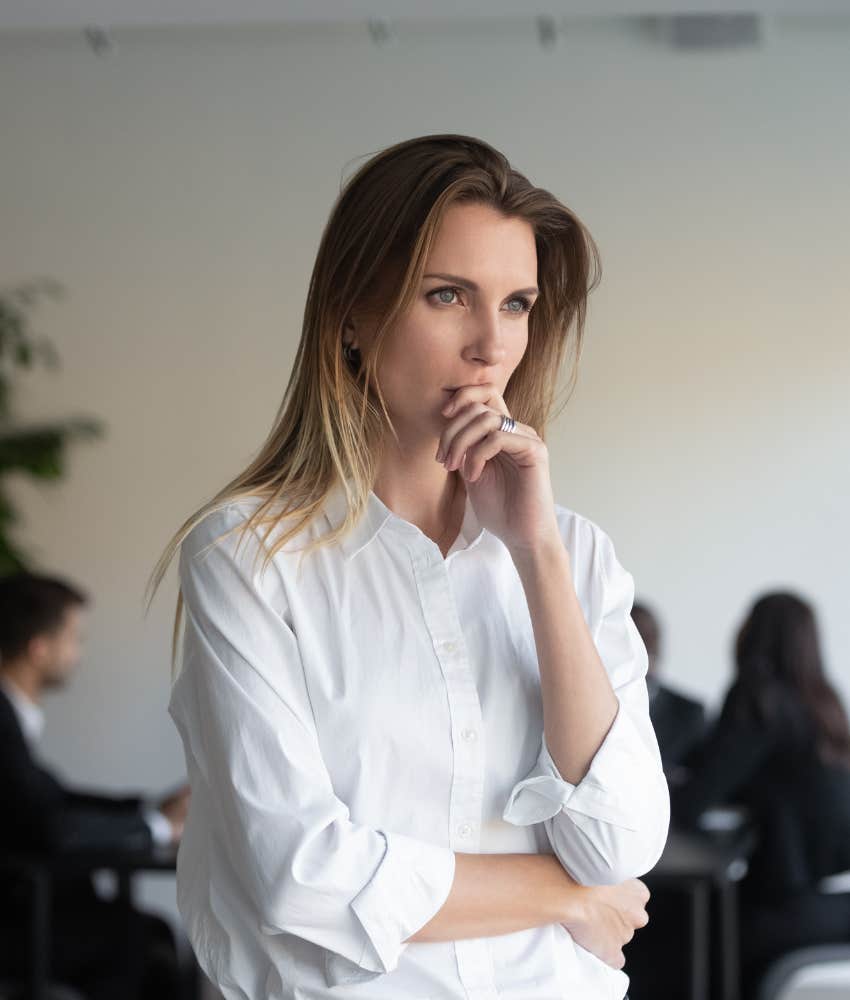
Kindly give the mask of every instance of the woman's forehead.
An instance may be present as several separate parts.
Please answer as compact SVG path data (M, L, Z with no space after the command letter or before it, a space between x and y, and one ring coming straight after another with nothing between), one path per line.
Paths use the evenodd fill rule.
M516 217L507 217L489 206L460 204L450 207L442 218L426 261L424 273L446 273L463 277L470 283L480 285L503 282L517 286L534 286L537 278L537 253L534 232L529 223Z

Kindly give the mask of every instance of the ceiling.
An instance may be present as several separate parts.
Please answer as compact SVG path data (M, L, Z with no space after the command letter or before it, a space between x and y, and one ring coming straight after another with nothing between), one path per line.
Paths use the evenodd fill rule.
M689 13L718 14L742 12L797 15L850 14L850 0L743 0L738 6L722 0L549 0L531 5L525 0L166 0L165 0L0 0L0 32L96 27L107 28L151 27L175 25L241 25L304 22L358 21L370 19L394 20L457 17L547 16L558 17L598 15L664 15Z

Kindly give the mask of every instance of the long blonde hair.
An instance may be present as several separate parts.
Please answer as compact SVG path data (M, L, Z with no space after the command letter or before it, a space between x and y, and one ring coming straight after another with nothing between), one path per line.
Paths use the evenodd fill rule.
M566 401L576 382L588 297L601 275L597 248L581 221L549 191L533 186L501 153L482 140L460 134L424 135L395 144L375 154L344 183L324 230L309 284L299 345L285 393L268 436L250 465L180 525L156 564L146 587L147 609L184 538L206 515L244 497L263 501L238 528L244 532L266 525L266 536L286 519L291 522L266 549L263 565L321 513L327 494L342 481L350 507L343 523L306 545L302 555L339 540L360 518L376 476L380 442L387 431L396 436L375 376L383 343L394 323L412 304L419 291L426 260L445 211L454 203L481 203L529 223L536 237L539 295L530 316L527 350L508 383L503 397L513 417L544 435L555 401L559 376L567 353L571 358ZM374 335L355 370L342 355L342 330L352 313L366 311L377 320ZM175 665L183 599L179 591L172 638L172 673Z

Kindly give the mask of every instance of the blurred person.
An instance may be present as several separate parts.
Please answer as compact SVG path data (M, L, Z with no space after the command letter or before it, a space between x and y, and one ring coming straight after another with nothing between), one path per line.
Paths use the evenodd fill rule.
M579 219L549 192L534 186L489 144L469 136L433 135L403 141L373 156L343 188L326 225L313 270L295 367L274 426L252 464L182 525L154 569L153 590L179 548L180 611L186 609L182 658L168 707L184 745L193 794L178 862L178 901L202 968L234 996L377 998L494 996L534 998L625 996L622 946L646 920L647 889L637 877L654 866L668 835L669 796L648 711L645 649L629 615L635 586L601 527L553 501L544 432L562 359L580 345L587 294L595 278L595 247Z
M819 888L827 877L850 870L850 732L846 711L824 671L816 616L811 604L796 594L782 591L764 594L755 601L735 639L736 676L726 695L719 717L709 731L700 763L687 784L673 792L673 817L684 826L695 826L701 814L710 807L726 804L746 806L758 827L759 840L741 885L741 951L744 970L744 997L755 995L756 985L768 964L790 949L818 944L850 942L850 892L826 893Z
M700 702L687 696L671 687L660 679L658 665L661 658L661 628L656 614L644 603L636 602L632 609L631 615L647 649L648 659L647 682L649 698L650 716L658 741L665 772L670 776L687 763L689 754L699 745L704 733L706 722L705 708Z
M680 889L663 885L655 887L648 906L649 926L625 948L627 972L631 978L630 1000L653 1000L658 997L685 996L690 982L691 957L688 936L683 932L688 926L691 901L689 896ZM646 648L648 657L647 681L650 717L657 737L665 773L671 786L686 779L688 771L699 751L706 726L706 713L703 704L676 690L660 679L659 664L662 658L662 629L657 615L647 603L636 600L632 608L631 616Z
M22 572L0 578L0 801L4 805L0 831L0 852L7 854L96 850L146 850L154 844L175 845L180 841L188 800L188 785L155 804L148 804L140 797L118 797L70 786L37 759L37 747L44 725L42 697L65 686L80 662L87 595L70 583L53 577ZM83 991L92 1000L110 1000L132 996L125 969L121 968L124 926L117 902L101 899L89 875L56 876L52 889L52 919L51 976ZM143 949L143 996L162 1000L177 996L176 942L166 920L135 910L140 945ZM23 886L4 878L4 904L0 912L0 972L22 975L21 956L25 955L28 899Z

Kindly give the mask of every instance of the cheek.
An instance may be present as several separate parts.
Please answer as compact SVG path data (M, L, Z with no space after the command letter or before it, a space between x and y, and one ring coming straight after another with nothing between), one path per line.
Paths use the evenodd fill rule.
M445 316L436 319L419 310L414 310L413 314L397 326L383 353L383 377L387 385L391 383L398 385L407 384L412 380L420 385L431 374L444 370L452 344L458 336Z
M516 368L524 356L528 346L528 333L527 328L520 333L512 344L511 355L510 354L512 370Z
M64 660L71 659L78 654L81 647L81 640L75 636L68 636L60 646L58 650L59 656Z

